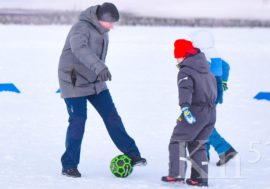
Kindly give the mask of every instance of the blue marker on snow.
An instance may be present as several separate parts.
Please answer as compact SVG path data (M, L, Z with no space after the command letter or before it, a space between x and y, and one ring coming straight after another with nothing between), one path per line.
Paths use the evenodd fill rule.
M10 92L21 93L19 89L12 83L0 83L0 92Z
M259 92L254 98L258 100L266 100L270 101L270 92Z

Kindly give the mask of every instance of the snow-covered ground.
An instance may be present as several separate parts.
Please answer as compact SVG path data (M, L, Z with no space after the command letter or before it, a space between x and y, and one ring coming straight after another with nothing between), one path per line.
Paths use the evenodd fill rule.
M135 0L131 1L121 0L109 0L118 6L121 11L128 12L138 15L145 16L165 17L182 18L198 17L215 18L233 18L256 19L270 19L270 0L187 0L146 0ZM70 9L81 10L95 4L100 4L104 2L104 0L56 0L58 1L52 0L0 0L0 8L16 8L39 9Z
M79 169L84 176L79 179L66 178L60 174L61 170L60 157L64 150L64 143L67 124L67 115L64 102L55 92L58 88L57 72L58 60L64 41L70 26L2 26L0 28L0 83L14 83L23 92L19 94L4 92L0 92L0 188L7 189L41 189L58 188L72 189L76 188L113 189L123 189L127 188L144 189L179 188L178 185L167 186L160 182L160 177L167 174L168 164L168 154L167 147L172 130L179 112L176 82L177 71L173 57L173 43L176 38L186 37L196 28L170 27L116 27L110 34L110 45L107 59L107 63L113 75L113 81L108 83L116 105L130 135L134 137L144 157L148 158L149 166L136 168L131 176L125 179L116 178L110 173L109 166L110 160L120 153L115 147L111 141L100 118L93 108L89 105L87 126L82 148L81 162ZM229 142L239 151L239 155L225 167L216 167L215 162L219 159L214 151L211 152L210 173L210 188L253 189L270 189L269 175L270 171L270 144L269 133L270 101L257 101L252 98L258 91L270 91L270 57L269 53L270 45L269 29L209 29L209 30L215 35L217 48L223 56L231 65L231 76L229 82L229 90L224 97L224 104L218 107L218 119L216 127Z

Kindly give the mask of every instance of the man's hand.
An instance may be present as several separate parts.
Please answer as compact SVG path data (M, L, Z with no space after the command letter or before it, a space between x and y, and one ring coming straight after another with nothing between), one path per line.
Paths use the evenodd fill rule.
M110 82L112 77L112 76L109 70L107 68L103 70L99 73L98 78L98 80L103 81L104 81L104 82L109 80Z

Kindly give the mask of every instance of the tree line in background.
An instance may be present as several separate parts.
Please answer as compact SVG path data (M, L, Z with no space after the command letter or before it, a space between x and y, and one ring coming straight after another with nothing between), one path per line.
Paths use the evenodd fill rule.
M186 26L195 27L199 26L204 27L270 27L270 20L260 20L238 19L227 19L205 18L183 18L179 19L173 18L164 18L150 17L136 16L126 13L121 13L121 17L119 25L129 25L158 26ZM0 24L17 24L30 25L28 24L37 25L48 25L55 24L64 25L68 25L72 24L78 19L79 11L51 11L39 10L5 9L0 10Z

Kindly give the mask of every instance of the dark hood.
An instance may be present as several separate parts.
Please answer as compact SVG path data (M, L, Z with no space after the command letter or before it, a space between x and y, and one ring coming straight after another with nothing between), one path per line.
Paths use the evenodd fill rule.
M187 57L189 58L184 59L182 63L180 63L180 69L184 67L188 67L194 70L195 70L200 73L209 73L210 71L209 65L204 54L203 53L199 53L193 56Z
M80 14L79 19L80 21L84 21L88 22L94 26L99 32L103 34L104 33L108 32L109 30L102 27L97 18L96 12L99 5L95 5L97 6L93 6L88 8Z

